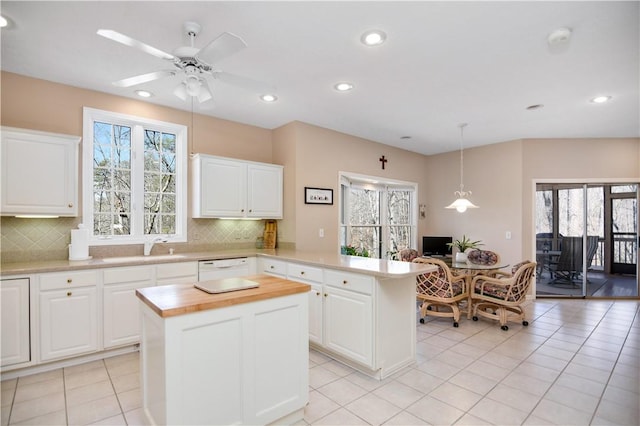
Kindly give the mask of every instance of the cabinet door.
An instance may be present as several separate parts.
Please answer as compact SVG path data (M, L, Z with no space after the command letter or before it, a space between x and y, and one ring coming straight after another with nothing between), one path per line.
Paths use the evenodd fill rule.
M197 218L210 217L244 217L246 208L246 164L242 162L204 156L198 156L195 160L194 170L197 176L194 176L194 192L193 196L194 202L193 217Z
M40 305L40 359L44 361L79 354L96 351L98 346L96 287L84 287L65 290L45 291L40 293L39 299Z
M30 353L29 306L29 279L26 278L22 279L7 279L0 281L1 347L0 366L6 366L30 361Z
M350 291L346 291L325 286L324 295L324 317L325 347L367 366L373 368L373 327L372 300L371 296Z
M283 170L281 166L260 165L256 164L249 164L247 168L248 177L247 182L248 187L247 200L248 207L247 216L252 217L281 219L283 210Z
M112 268L104 270L103 305L103 312L104 348L136 343L140 341L140 315L139 300L135 294L135 289L153 286L153 266L137 266L133 267Z
M77 216L78 145L80 137L52 134L20 129L2 128L2 184L0 210L3 215L30 214L68 216Z
M156 265L156 281L155 285L164 285L188 283L194 283L198 281L198 262L182 262L180 263L174 263L160 264Z
M323 319L322 304L323 306L322 286L317 284L310 284L311 288L309 292L309 340L320 345L322 344L322 323Z

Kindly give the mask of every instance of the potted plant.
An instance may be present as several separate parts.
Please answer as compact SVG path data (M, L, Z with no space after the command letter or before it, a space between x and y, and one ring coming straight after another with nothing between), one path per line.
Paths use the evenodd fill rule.
M456 262L466 262L467 259L466 250L473 249L477 248L482 245L482 240L472 241L464 235L463 235L462 239L455 240L451 243L446 244L451 248L455 247L458 249L458 253L456 253Z

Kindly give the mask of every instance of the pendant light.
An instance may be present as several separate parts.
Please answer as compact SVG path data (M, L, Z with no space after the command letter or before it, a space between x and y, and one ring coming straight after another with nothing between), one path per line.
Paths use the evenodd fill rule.
M463 135L464 129L467 125L467 123L462 123L459 125L460 129L460 190L454 192L458 198L446 208L451 209L455 209L460 213L464 212L469 208L479 208L470 201L465 197L473 193L470 191L464 191L463 176Z

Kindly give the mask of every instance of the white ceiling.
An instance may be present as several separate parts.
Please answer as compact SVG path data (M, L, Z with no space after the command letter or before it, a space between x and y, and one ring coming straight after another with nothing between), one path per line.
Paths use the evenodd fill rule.
M201 47L225 31L239 35L249 47L215 65L225 71L275 85L278 102L269 105L259 100L256 92L217 82L212 86L216 107L196 112L270 129L297 120L424 154L457 150L460 142L459 123L468 122L463 143L468 147L526 138L640 137L640 1L614 2L362 2L134 2L39 2L2 0L0 10L11 24L2 30L1 69L10 72L127 97L135 97L133 89L144 88L156 93L150 102L190 111L192 102L180 100L171 93L180 79L174 77L129 88L114 87L111 81L172 67L165 61L96 35L98 28L112 29L168 52L189 42L182 32L183 21L195 21L203 26L195 47ZM387 32L387 43L369 48L360 43L361 33L373 27ZM547 34L561 27L569 27L573 34L568 44L552 47L547 44ZM352 81L356 89L340 94L332 88L336 81ZM610 103L596 105L588 100L597 95L612 95ZM527 105L544 104L542 109L527 111Z

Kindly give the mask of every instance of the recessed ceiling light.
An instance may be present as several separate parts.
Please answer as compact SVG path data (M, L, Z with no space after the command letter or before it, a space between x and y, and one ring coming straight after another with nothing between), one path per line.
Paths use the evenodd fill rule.
M571 36L571 29L567 28L559 28L549 34L547 40L549 45L555 45L564 43L568 42Z
M543 108L545 106L542 104L532 104L534 105L527 106L526 109L529 110L534 110Z
M267 102L269 103L274 102L278 99L277 96L276 96L272 94L264 94L266 95L261 95L260 98L262 101Z
M335 90L342 92L348 91L353 89L354 87L354 85L350 83L346 82L340 82L334 85Z
M386 39L386 33L380 30L369 30L362 34L361 38L361 42L367 46L376 46L384 43Z
M8 21L4 16L0 16L0 28L2 28L7 27L8 23Z
M610 96L599 96L591 99L591 102L594 103L604 103L612 99L612 97Z
M150 92L145 90L136 90L135 93L139 96L144 98L148 98L153 96L154 95Z

